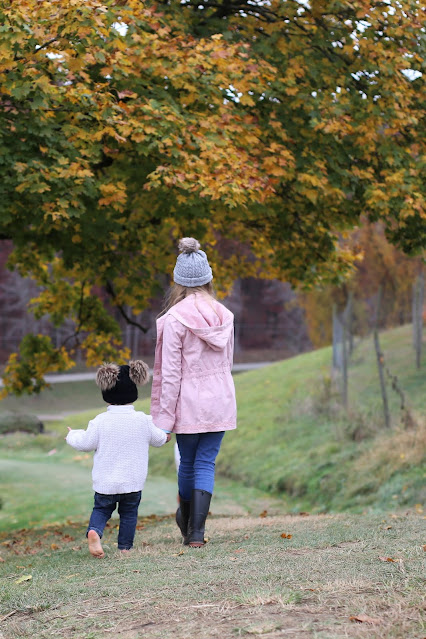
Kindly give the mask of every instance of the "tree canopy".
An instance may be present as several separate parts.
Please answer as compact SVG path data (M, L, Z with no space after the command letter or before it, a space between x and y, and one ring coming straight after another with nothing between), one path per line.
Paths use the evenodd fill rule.
M57 349L46 336L27 335L19 353L11 356L4 377L6 392L39 391L44 385L43 375L50 370L65 370L73 364L73 347L83 348L88 365L129 355L120 348L120 331L110 312L111 306L140 312L164 284L175 263L177 239L183 235L196 235L208 252L218 288L225 293L239 274L278 278L307 285L341 278L358 256L345 241L347 231L357 225L361 213L372 221L383 220L389 239L409 253L422 251L426 234L424 203L424 100L422 68L423 8L414 0L396 3L333 0L248 2L236 0L150 2L82 0L17 0L1 3L0 12L0 238L14 241L9 266L36 280L43 290L31 307L38 316L48 314L57 326L70 316L75 321L75 333Z

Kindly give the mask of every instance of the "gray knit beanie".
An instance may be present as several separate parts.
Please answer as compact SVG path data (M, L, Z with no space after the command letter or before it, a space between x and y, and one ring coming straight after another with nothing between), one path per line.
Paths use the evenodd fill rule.
M201 286L208 283L213 279L212 270L208 262L207 257L204 251L200 250L200 244L195 238L182 238L179 243L179 249L181 252L177 259L173 274L175 283L188 287L192 287Z

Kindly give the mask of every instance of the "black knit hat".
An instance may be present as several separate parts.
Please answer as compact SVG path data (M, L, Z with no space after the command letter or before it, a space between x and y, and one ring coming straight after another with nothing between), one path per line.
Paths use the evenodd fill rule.
M147 383L149 379L148 365L141 360L129 361L129 365L124 365L120 366L113 363L106 363L99 368L96 375L96 384L100 387L104 401L113 405L121 405L133 403L138 397L137 385L143 385Z

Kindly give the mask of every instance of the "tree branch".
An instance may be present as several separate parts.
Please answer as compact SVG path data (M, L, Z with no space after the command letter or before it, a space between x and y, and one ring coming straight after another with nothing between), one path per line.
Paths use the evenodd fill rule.
M123 306L117 302L117 297L111 282L107 280L105 287L105 289L108 294L113 300L116 307L119 311L122 316L126 321L127 323L140 329L143 333L147 333L149 329L143 326L139 323L129 317L125 310Z

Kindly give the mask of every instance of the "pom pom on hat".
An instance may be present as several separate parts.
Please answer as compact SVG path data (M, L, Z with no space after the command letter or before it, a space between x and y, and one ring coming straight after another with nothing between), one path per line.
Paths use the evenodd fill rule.
M147 365L144 361L140 360L134 360L129 362L129 376L132 381L137 385L145 385L149 380L149 370Z
M120 372L120 368L117 364L111 363L104 363L98 370L96 374L96 383L99 388L103 391L109 390L115 386Z
M182 238L179 242L178 247L180 252L185 253L192 253L200 250L200 243L195 238L187 237L186 238Z

